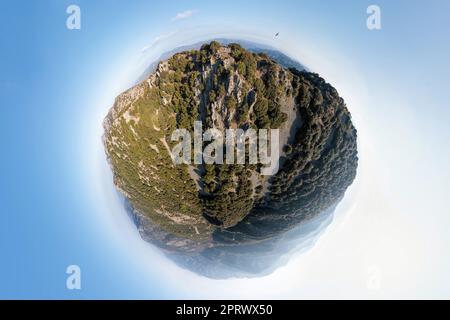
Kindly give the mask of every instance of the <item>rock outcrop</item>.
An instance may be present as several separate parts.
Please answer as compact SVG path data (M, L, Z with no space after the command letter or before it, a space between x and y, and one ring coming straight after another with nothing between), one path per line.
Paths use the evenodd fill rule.
M302 225L313 225L326 212L328 217L355 177L357 164L356 131L352 124L350 114L336 90L317 74L285 67L266 55L248 51L237 44L223 46L215 41L198 49L178 53L160 63L149 77L119 96L104 122L104 144L114 175L114 183L127 199L128 208L139 228L144 239L155 244L174 257L177 262L208 276L248 276L269 270L283 251L280 243L288 233ZM174 165L170 154L176 142L171 141L171 134L177 127L193 131L195 121L201 121L204 129L214 128L225 134L226 129L270 128L279 130L279 170L272 175L263 175L261 164L188 164ZM257 266L242 262L245 255L245 261L255 261ZM220 264L223 273L212 271ZM260 262L260 257L266 257L267 263Z

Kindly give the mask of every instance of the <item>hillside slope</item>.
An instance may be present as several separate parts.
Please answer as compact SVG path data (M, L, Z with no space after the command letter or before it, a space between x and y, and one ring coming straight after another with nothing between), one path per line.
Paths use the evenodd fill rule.
M192 50L179 53L159 63L155 71L148 78L119 96L104 122L104 144L114 175L115 184L128 200L139 224L144 238L171 252L184 255L190 252L189 260L195 259L196 255L213 262L226 256L225 251L233 248L263 243L281 236L285 232L335 206L355 177L357 165L356 132L345 104L334 88L316 74L284 67L263 53L257 54L246 50L237 44L221 45L216 41L202 46L200 50ZM257 164L188 164L176 165L172 163L170 152L176 143L171 141L171 133L179 127L192 132L195 120L201 121L204 129L215 128L223 132L229 128L278 128L280 132L280 169L275 175L267 176L261 174L262 166Z

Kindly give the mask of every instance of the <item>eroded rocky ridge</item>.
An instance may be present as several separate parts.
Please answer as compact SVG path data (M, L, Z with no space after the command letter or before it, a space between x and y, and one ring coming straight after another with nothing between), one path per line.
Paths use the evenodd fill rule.
M114 175L114 183L126 198L129 208L144 238L176 256L177 261L204 270L220 263L231 268L229 274L244 275L261 272L271 264L259 263L255 270L244 270L248 264L242 262L243 251L247 260L260 255L272 257L271 252L288 231L296 228L333 209L355 177L357 164L356 131L352 124L350 114L336 90L315 73L286 68L264 54L251 53L237 44L223 46L216 42L211 42L196 50L181 52L159 63L156 69L147 79L118 96L104 122L104 144ZM193 129L194 120L200 120L205 128L216 128L222 131L228 128L278 128L280 132L280 170L272 176L261 175L261 166L252 164L238 165L173 165L170 153L175 143L171 141L171 133L177 128ZM218 273L198 271L212 276Z

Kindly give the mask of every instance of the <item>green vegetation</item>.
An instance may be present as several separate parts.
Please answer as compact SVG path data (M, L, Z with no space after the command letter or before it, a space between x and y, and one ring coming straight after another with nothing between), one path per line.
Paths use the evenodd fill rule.
M357 164L356 133L345 105L334 88L316 74L284 68L264 54L253 54L235 43L224 47L216 41L195 50L178 53L160 64L156 72L146 81L119 96L105 123L105 145L114 173L115 183L128 199L134 209L148 217L168 234L203 244L210 243L213 235L224 237L247 234L248 239L263 239L288 229L303 219L310 218L337 203L354 178ZM195 120L201 120L204 128L218 128L222 130L229 128L279 128L282 136L283 156L279 172L270 178L261 175L261 165L219 165L173 165L169 151L177 142L170 142L173 129L183 128L192 132Z

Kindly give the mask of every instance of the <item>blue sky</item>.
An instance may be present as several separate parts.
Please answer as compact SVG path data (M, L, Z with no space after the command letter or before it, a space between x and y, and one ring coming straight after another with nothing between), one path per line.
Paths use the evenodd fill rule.
M2 206L0 221L0 298L133 298L284 297L288 298L347 297L450 297L450 285L447 272L450 268L449 208L446 202L449 190L448 148L450 112L447 94L450 83L450 27L448 23L449 2L436 1L241 1L52 1L4 1L0 7L0 92L3 123L0 127L2 179L0 183ZM346 101L358 129L361 161L357 178L331 227L312 250L298 257L269 277L250 280L214 281L202 278L174 266L156 250L142 242L122 211L114 192L101 147L101 121L117 94L132 85L144 67L165 50L218 35L255 40L275 46L320 74L337 88ZM82 290L67 290L65 268L71 264L80 265L82 272ZM382 30L370 31L366 28L366 7L375 3L381 7ZM81 30L67 30L66 9L72 3L81 7Z

